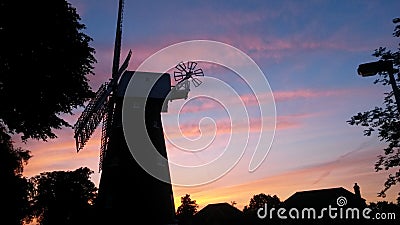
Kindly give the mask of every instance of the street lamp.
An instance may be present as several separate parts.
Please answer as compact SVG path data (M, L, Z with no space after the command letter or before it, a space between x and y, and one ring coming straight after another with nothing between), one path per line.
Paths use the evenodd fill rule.
M395 98L399 114L400 112L400 90L398 89L394 75L394 73L399 71L393 68L393 62L389 60L379 60L379 61L362 64L360 64L357 70L358 74L363 77L373 76L380 72L387 72L389 76L389 83L391 84Z

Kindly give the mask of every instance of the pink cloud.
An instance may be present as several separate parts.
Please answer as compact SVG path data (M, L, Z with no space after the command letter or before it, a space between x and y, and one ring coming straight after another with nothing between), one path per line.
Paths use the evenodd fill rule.
M361 89L335 89L329 90L307 89L297 89L299 90L279 91L274 91L272 95L276 103L277 102L290 101L295 100L315 98L340 97L341 96L353 94L362 94L368 91ZM246 106L256 105L268 102L271 97L271 93L261 93L256 96L252 94L242 95L240 97Z
M184 107L182 109L180 112L181 113L192 113L201 111L205 111L215 109L217 109L222 106L221 105L214 101L210 101L205 99L200 98L201 99L197 98L199 99L196 99L196 104L191 104Z
M346 89L326 90L322 90L302 89L298 89L300 90L284 91L277 91L273 93L275 101L279 102L282 101L286 101L299 99L306 98L322 98L336 96L341 96L349 94L353 92L354 92L354 90Z
M252 57L259 59L273 59L278 60L286 56L287 56L306 51L317 50L330 50L357 51L370 49L369 45L353 40L344 40L343 36L335 35L327 39L321 40L317 40L312 37L307 37L300 33L289 37L282 38L269 35L266 36L254 33L250 33L243 35L234 32L224 36L219 36L215 39L232 45L240 49L248 54Z
M304 125L302 122L302 120L306 118L315 117L319 116L318 114L312 113L309 113L305 114L300 114L282 115L277 117L277 130L290 129L295 129L300 128Z
M281 38L250 33L244 35L228 30L226 34L222 35L216 34L203 37L193 37L189 39L207 39L219 41L229 44L243 51L251 56L251 57L269 59L267 58L279 59L288 54L292 54L297 51L300 52L305 50L324 49L342 49L349 50L355 43L342 43L337 41L327 40L314 40L306 39L300 35L296 35L299 37ZM129 69L134 70L147 58L159 50L170 45L183 41L187 41L188 37L183 38L174 34L170 34L168 35L163 35L163 40L144 40L144 42L139 44L135 43L126 43L123 49L127 52L131 48L133 53ZM111 68L113 49L110 48L107 52L107 54L98 52L99 59L106 56L107 60L99 60L107 63L108 67ZM258 16L253 15L248 20L257 20ZM190 51L201 53L202 49L192 49ZM168 59L164 59L164 62L160 62L161 65L169 62ZM124 53L120 57L125 58ZM109 69L103 73L109 73Z
M266 129L270 130L274 129L273 124L270 120L274 118L265 117L263 123L260 118L249 118L249 123L247 124L245 120L239 121L231 121L228 117L216 120L215 119L216 127L211 123L202 126L201 128L204 133L201 133L200 129L199 124L195 123L181 123L178 128L180 129L172 128L170 124L164 124L164 128L168 137L172 139L185 137L188 138L196 138L202 135L213 135L215 130L217 136L220 135L231 134L232 132L239 133L258 133L262 131L261 129ZM302 121L303 119L313 117L319 116L319 114L313 113L307 114L293 114L289 115L277 116L276 121L276 129L280 130L289 129L296 129L300 128L304 125ZM265 125L262 127L262 123Z
M371 92L366 89L352 89L333 89L329 90L309 89L303 89L283 91L274 91L272 95L274 99L277 103L285 101L290 101L303 99L322 98L338 97L352 95L363 95ZM271 97L271 93L261 93L256 96L252 94L246 94L240 96L241 100L245 103L246 106L251 106L261 104L267 102Z
M203 9L197 10L193 10L198 12L193 12L190 14L196 14L201 15L209 20L214 22L214 26L230 27L247 26L247 25L259 22L264 21L272 16L277 14L276 11L270 10L267 14L264 9L257 12L253 12L249 13L244 11L230 10L229 13L221 13L220 11L212 10L208 10L204 11Z
M325 90L327 91L305 89L304 90L284 91L280 91L274 92L275 100L279 102L286 101L291 101L300 99L338 97L354 92L361 91L359 90L349 90L345 89L341 90ZM260 117L251 117L248 124L243 121L238 123L236 127L226 126L231 124L230 118L225 117L216 120L217 125L217 129L216 131L218 135L228 134L231 132L247 132L247 129L250 129L250 132L260 132L262 128L261 125L262 122ZM299 114L277 115L276 120L276 129L280 130L287 129L294 129L301 128L304 124L304 120L308 118L321 116L323 113L301 113ZM185 106L180 113L190 113L188 114L197 113L203 111L207 111L221 107L218 103L211 101L204 101L200 99L195 106L194 104ZM261 103L266 102L269 94L263 94L258 97L258 102L254 95L249 94L240 96L246 107L256 106ZM198 124L187 123L187 124L184 123L179 126L184 136L191 137L198 137L200 134ZM272 117L264 117L264 129L273 129L271 121ZM171 129L170 138L178 138L182 136L176 129ZM227 105L238 105L237 99L227 99L224 103ZM210 124L203 128L206 130L214 130L214 125ZM170 124L166 123L164 125L169 129ZM269 127L265 127L266 124Z
M290 101L302 99L321 98L335 97L339 97L352 94L363 94L367 92L367 90L361 89L334 89L330 90L306 89L297 89L299 90L281 91L274 91L271 97L271 93L261 93L256 95L252 94L244 94L240 95L240 101L236 97L225 97L222 102L224 105L229 106L240 105L241 100L245 107L256 106L263 104L267 104L271 102L272 96L276 103L277 102ZM218 109L221 105L214 101L210 101L206 99L200 99L196 99L196 104L190 104L186 105L179 113L190 113L210 110L213 109ZM174 111L170 111L170 113L178 113Z

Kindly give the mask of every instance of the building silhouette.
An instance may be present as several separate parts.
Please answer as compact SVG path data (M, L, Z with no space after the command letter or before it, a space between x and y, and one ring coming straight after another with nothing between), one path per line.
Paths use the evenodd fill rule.
M365 219L362 214L363 210L367 207L366 200L361 197L360 188L357 183L355 183L353 192L350 191L342 187L338 187L312 190L300 191L296 192L283 202L282 206L288 212L292 210L292 216L297 217L294 219L291 217L281 221L281 224L329 224L365 224Z
M295 193L283 202L284 207L295 207L300 208L311 207L322 208L326 207L330 205L335 207L338 206L338 198L342 197L346 198L347 203L343 206L354 207L366 207L366 200L362 198L359 191L351 192L346 189L342 187L337 187L333 188L319 189L314 190L300 191Z
M193 225L241 225L246 224L244 216L242 211L231 205L227 203L216 203L214 204L209 204L194 215L193 221Z

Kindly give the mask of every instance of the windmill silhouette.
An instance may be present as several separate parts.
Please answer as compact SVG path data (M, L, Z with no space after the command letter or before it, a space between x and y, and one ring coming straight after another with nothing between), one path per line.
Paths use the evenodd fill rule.
M122 124L122 115L125 92L130 81L136 82L148 92L138 90L136 95L130 99L130 104L140 107L131 107L130 116L135 119L128 126L134 126L145 119L146 133L139 129L134 139L140 146L139 152L154 148L167 160L167 155L161 118L161 112L168 112L168 102L177 99L186 99L190 90L190 79L194 86L199 86L202 82L195 76L204 76L202 69L196 69L197 62L182 62L176 65L174 75L176 85L172 87L170 74L141 71L131 71L127 70L132 53L131 49L123 64L119 66L120 59L124 0L119 1L117 26L111 79L100 86L94 97L88 104L74 126L76 146L78 152L83 149L88 140L102 121L102 126L99 168L101 174L98 195L96 202L96 224L122 224L131 223L136 220L140 221L145 220L144 215L156 215L147 219L146 223L158 225L175 223L175 209L171 182L166 182L159 180L146 172L136 161L133 157L126 141ZM164 171L170 180L168 165L162 165L158 168ZM143 142L143 138L146 134L152 143Z

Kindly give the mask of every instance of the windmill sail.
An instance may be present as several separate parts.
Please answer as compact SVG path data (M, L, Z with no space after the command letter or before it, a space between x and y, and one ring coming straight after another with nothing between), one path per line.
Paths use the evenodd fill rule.
M107 82L102 85L96 93L95 97L91 100L77 121L75 125L75 131L76 147L78 152L84 147L86 143L90 138L94 131L103 119L103 128L102 137L106 137L106 129L107 125L104 123L111 119L107 113L109 102L109 97L118 79L128 66L131 57L132 51L129 51L128 55L125 60L123 64L116 74L115 78L109 83ZM102 141L101 154L101 159L104 154L106 143Z
M122 24L123 16L124 2L123 0L119 0L119 5L118 14L117 25L115 42L114 49L114 55L112 69L112 78L115 78L117 75L119 69L120 55L121 50L122 34Z
M76 147L78 152L82 149L90 138L94 131L103 119L102 136L100 158L100 170L107 146L109 135L108 128L112 126L113 111L114 107L114 102L111 95L113 91L115 91L118 84L118 80L123 72L127 69L132 53L131 49L121 67L119 67L122 33L122 23L124 3L124 0L119 0L118 18L114 51L111 81L103 84L96 93L95 97L90 101L74 126L75 131Z
M90 138L96 128L101 121L107 109L108 97L107 88L108 90L108 83L104 83L99 89L96 93L95 97L90 101L84 110L74 126L75 132L76 148L78 152L83 148L86 143Z

